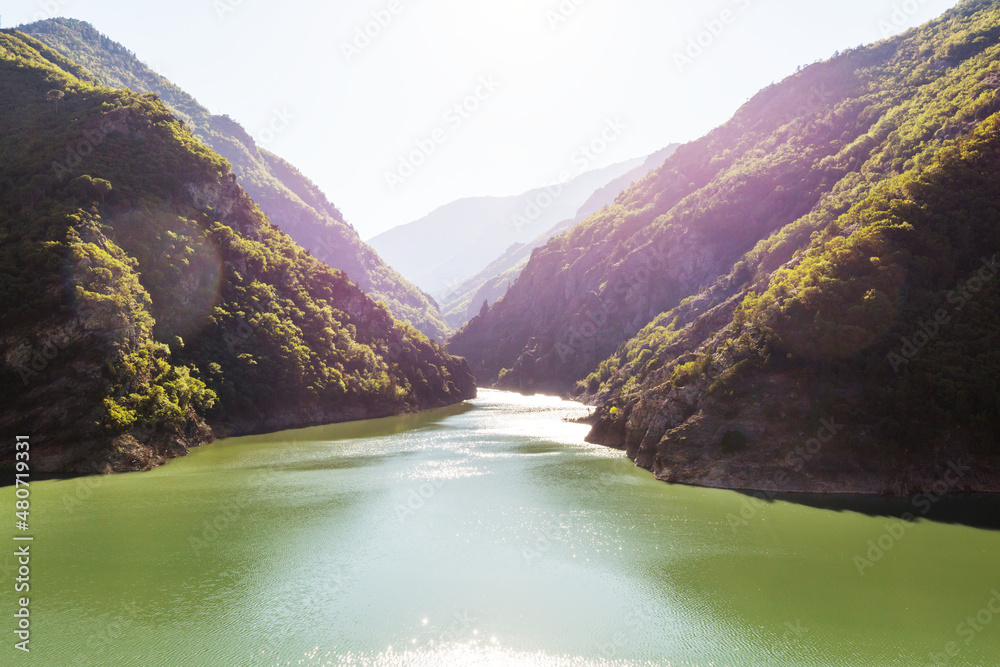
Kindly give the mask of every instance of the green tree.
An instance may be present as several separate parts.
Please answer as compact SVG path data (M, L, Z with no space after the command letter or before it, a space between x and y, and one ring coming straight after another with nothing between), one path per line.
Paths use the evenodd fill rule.
M112 190L112 184L107 180L98 178L93 180L93 191L100 195L102 203L106 202L106 197Z
M37 174L30 180L26 189L26 193L30 199L32 208L37 201L45 198L55 183L55 179L51 176L47 174Z
M55 110L57 116L58 114L58 108L59 102L64 98L65 94L63 91L56 89L49 91L46 95L46 100L51 103L55 103Z

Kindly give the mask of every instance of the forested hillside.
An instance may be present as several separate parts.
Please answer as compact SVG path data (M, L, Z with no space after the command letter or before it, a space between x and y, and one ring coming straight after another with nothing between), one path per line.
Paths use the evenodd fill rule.
M981 464L961 482L966 489L995 485L1000 401L996 287L1000 166L1000 2L977 0L962 3L936 21L898 37L815 64L754 96L727 124L677 151L663 167L621 195L613 205L538 250L508 295L456 335L451 349L469 356L480 379L519 389L573 389L602 405L593 440L624 447L633 458L665 479L721 486L902 492L930 484L946 459L964 456ZM832 420L838 426L834 444L820 447L789 475L779 464Z
M409 325L400 323L337 270L321 264L271 223L237 184L228 162L195 137L155 95L105 88L83 68L23 32L0 30L0 292L0 426L4 432L32 434L32 471L80 472L145 469L219 434L237 434L392 414L454 403L473 396L476 391L465 361L449 356ZM3 460L13 461L12 443L3 445Z
M442 342L450 331L433 300L383 261L374 250L363 242L353 227L346 223L341 213L312 182L288 163L259 145L240 125L227 116L213 115L188 94L141 62L125 47L100 33L88 23L72 19L57 18L31 24L20 28L84 67L104 85L114 88L126 88L136 93L156 93L198 138L229 161L240 185L254 200L270 220L315 257L335 268L342 270L374 299L383 301L394 316L410 323L430 337Z

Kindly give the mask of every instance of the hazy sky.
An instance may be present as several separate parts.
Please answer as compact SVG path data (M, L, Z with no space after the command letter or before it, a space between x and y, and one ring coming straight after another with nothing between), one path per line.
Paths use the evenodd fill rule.
M600 166L650 153L670 143L693 140L725 120L757 90L794 72L796 67L922 23L957 3L953 0L839 0L835 2L776 0L367 0L322 2L303 0L177 0L139 3L132 0L38 0L3 3L3 27L58 15L87 20L190 93L214 113L228 113L271 150L285 157L316 182L365 238L420 217L436 207L465 196L515 194L553 182L561 172ZM609 122L618 124L610 142L600 139ZM594 150L587 156L579 149L593 142Z

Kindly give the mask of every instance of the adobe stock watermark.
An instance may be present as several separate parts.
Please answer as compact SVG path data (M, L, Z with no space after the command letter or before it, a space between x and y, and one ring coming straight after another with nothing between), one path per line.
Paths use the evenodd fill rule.
M890 352L886 358L895 373L899 373L901 368L907 365L917 357L919 353L937 337L945 326L951 322L953 315L943 308L937 311L932 319L918 321L919 330L910 336L901 338L901 346L898 352ZM953 307L953 312L959 312L981 292L987 285L993 281L1000 269L1000 255L995 254L992 258L982 258L982 267L967 281L959 284L957 288L948 293L947 300Z
M588 141L583 142L570 157L569 162L573 168L561 170L553 184L543 186L544 190L528 200L522 209L511 216L511 221L518 233L533 223L560 198L564 191L564 185L573 178L582 174L593 167L623 135L630 125L620 117L606 119L599 133Z
M787 109L781 118L779 127L798 119L810 117L815 112L823 109L830 105L835 99L834 95L827 82L823 81L818 85L812 86L809 91L809 96L797 107ZM817 123L816 119L810 118L807 123L806 129L813 129Z
M271 116L262 129L259 130L254 136L254 140L258 146L263 146L265 147L273 142L275 138L290 127L291 123L296 117L288 110L287 106L283 106L279 109L274 109Z
M110 613L102 614L100 630L90 635L87 639L85 645L89 652L96 653L104 653L111 650L133 632L133 626L139 620L141 609L137 604L125 602L121 606L123 613L117 618L112 617Z
M972 644L980 634L987 630L1000 615L1000 590L996 589L991 590L992 595L985 605L977 612L960 622L954 632L965 642L951 641L943 646L941 651L929 654L925 664L929 667L946 667L952 659L958 657L961 653L963 645L968 646Z
M412 517L426 506L427 502L434 498L441 489L445 486L446 478L437 478L432 481L424 482L417 487L410 490L405 503L397 504L395 507L396 516L400 523L405 523L407 519Z
M570 20L583 5L587 4L588 0L562 0L554 7L546 10L545 17L551 29L555 32L561 26Z
M572 518L564 514L557 519L548 521L543 529L539 531L532 542L522 548L522 555L527 563L532 564L539 562L554 547L556 543L566 538L574 527Z
M802 624L801 620L796 619L794 622L789 621L784 624L783 631L778 644L776 645L774 653L780 655L791 651L800 647L805 636L809 633L810 629Z
M65 334L38 345L31 345L26 341L21 345L14 348L9 354L9 360L11 365L18 373L25 387L29 386L31 381L46 371L51 363L57 359L71 344L73 340Z
M930 492L917 494L911 500L911 504L916 512L905 512L897 520L882 523L883 533L878 538L867 541L867 550L864 554L854 556L853 562L861 577L866 576L866 572L884 559L907 534L919 516L927 516L934 506L961 484L963 477L973 469L963 464L961 458L957 461L948 463L948 467L943 477L932 485Z
M121 342L127 339L131 331L130 324L117 318L108 325L107 321L108 311L101 305L93 301L87 301L77 305L76 314L81 326L77 329L63 330L57 331L34 343L27 339L18 344L11 346L6 355L6 361L19 375L26 388L34 379L44 374L52 364L56 362L67 349L85 339L86 332L99 327L106 338Z
M877 26L882 37L887 38L912 25L916 16L923 7L927 0L905 0L905 2L892 5L892 10L889 16L879 20Z
M444 126L435 127L422 138L414 140L414 149L399 156L397 168L385 172L384 179L390 191L394 192L436 153L440 146L447 142L451 135L459 130L496 92L502 84L494 79L493 75L481 76L476 87L460 100L449 107L443 115Z
M63 510L66 515L71 515L84 505L103 484L105 479L113 471L109 462L89 462L90 474L76 478L71 482L72 490L65 490L61 499ZM157 427L154 423L143 422L132 427L128 433L140 443L146 443L155 435Z
M753 0L730 0L735 9L725 8L714 18L703 21L701 30L688 38L685 48L681 51L674 51L673 59L679 73L683 74L687 68L691 66L726 33L729 28L737 22L740 15L751 7Z
M61 499L63 511L68 517L84 506L98 489L102 487L106 477L112 473L112 468L109 462L92 461L88 465L90 472L84 476L77 477L70 482L63 483L71 488L64 490ZM144 421L133 426L127 433L140 443L147 443L157 433L157 424Z
M239 521L244 510L252 504L252 499L248 496L239 498L223 504L211 518L205 520L201 526L202 530L198 533L189 536L188 543L192 551L197 558L202 552L219 540L229 529Z
M790 478L789 471L801 472L809 462L819 455L823 448L833 440L844 427L832 419L822 419L820 428L815 436L788 453L782 463L783 468L773 475L773 484L776 489L786 488ZM738 528L748 526L749 522L753 519L777 497L780 491L759 491L749 496L741 495L742 504L739 514L727 513L726 521L735 534Z
M602 486L620 488L622 482L621 477L629 475L636 472L637 468L634 462L623 454L612 459L609 469L603 472L599 476L599 481Z
M468 611L463 611L455 614L452 621L439 638L439 644L446 644L461 641L466 638L470 632L475 633L475 625L479 619L470 615Z
M578 317L555 345L555 352L564 364L585 349L589 341L595 338L607 323L617 317L632 290L648 285L653 280L663 279L663 274L669 266L669 254L663 247L651 246L643 255L641 264L629 273L617 279L608 293L612 298L601 299L597 305L588 303L581 312ZM688 282L693 275L691 265L679 270L675 279L682 283Z
M266 617L272 628L276 622L284 624L290 619L301 619L302 611L316 609L347 592L355 584L359 581L362 571L360 565L350 562L334 564L323 572L321 577L311 583L305 595L283 596L272 605L266 607ZM276 651L285 639L284 634L277 632L270 632L266 634L264 645L268 651Z
M438 301L443 304L447 304L454 300L461 292L461 288L466 284L462 277L452 276L446 280L444 288L435 295Z
M426 645L431 647L446 646L461 642L466 642L479 634L475 627L479 619L473 616L468 611L464 610L454 614L450 623L438 636L427 641ZM430 618L423 618L420 625L424 627L432 626ZM418 645L417 638L411 638L410 645Z
M340 49L347 63L351 64L353 60L373 44L390 26L405 7L401 0L390 0L384 7L370 12L370 20L356 26L349 41L341 41Z
M282 474L280 463L274 462L269 468L255 472L249 477L242 493L237 497L219 505L212 516L204 520L188 537L188 545L195 556L200 557L202 553L217 543L227 532L244 518L244 510L257 506L260 490L277 483Z
M655 620L655 615L647 609L639 609L635 611L628 611L622 619L625 629L616 632L603 640L599 640L596 647L599 654L606 660L611 660L623 656L629 647L634 644L637 638L641 638L643 634Z
M227 15L233 12L244 3L244 0L213 0L212 6L219 20L224 21Z
M105 118L97 128L92 130L83 130L82 139L66 146L66 161L53 161L51 167L57 179L61 180L74 174L88 156L92 154L97 147L103 143L111 130L109 121Z
M255 309L249 309L237 320L235 328L227 327L223 334L223 341L228 351L232 354L248 343L263 325L264 321L263 315L273 311L269 309ZM229 266L247 277L247 266L245 260L241 258L238 262L232 263L226 262Z
M72 3L68 0L44 0L37 3L38 11L33 14L30 22L36 22L54 18L65 14L65 7Z

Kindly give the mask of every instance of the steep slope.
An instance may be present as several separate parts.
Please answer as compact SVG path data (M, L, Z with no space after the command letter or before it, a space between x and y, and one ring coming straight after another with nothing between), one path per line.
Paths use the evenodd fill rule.
M585 172L547 188L539 188L518 196L504 197L475 197L463 199L443 206L421 219L385 232L370 240L370 244L391 264L405 276L435 297L449 296L460 282L482 270L514 244L529 243L552 226L573 216L595 190L642 164L643 159L636 159L601 169Z
M475 394L467 363L444 353L411 326L397 322L339 271L321 264L273 226L237 184L227 162L194 137L155 96L104 88L84 69L23 32L0 31L0 252L0 430L32 435L32 471L79 472L145 469L212 438L214 433L237 434L392 414L455 403ZM14 445L7 441L0 450L0 462L12 465Z
M727 123L696 142L682 146L658 170L622 194L613 205L534 252L529 265L504 299L454 337L455 348L468 356L485 383L494 380L505 368L508 387L568 389L655 317L725 274L760 240L816 210L844 211L881 181L899 172L926 142L940 146L947 138L933 134L946 125L959 132L948 114L974 102L963 88L948 87L976 51L945 45L940 56L914 36L854 50L828 62L816 64L755 96ZM923 118L923 111L943 94L952 101L934 117ZM980 71L982 87L989 73Z
M537 237L529 243L513 245L502 255L477 274L465 280L458 286L439 295L439 301L443 315L450 326L457 330L478 314L484 302L495 303L515 281L527 263L534 249L543 246L548 240L565 232L603 208L612 204L617 196L627 187L661 165L679 146L674 144L652 154L639 166L595 191L577 212L575 217L561 222Z
M154 92L186 123L194 134L231 163L239 183L272 221L315 257L335 268L342 270L374 299L383 301L393 315L410 323L430 337L443 341L449 331L434 301L384 262L373 249L364 243L356 232L316 186L287 162L259 146L241 126L227 116L214 116L185 92L138 60L134 54L80 20L57 18L19 27L22 31L33 36L86 68L104 85L114 88L126 88L138 93Z
M564 388L579 378L578 390L601 405L591 440L625 448L630 456L665 480L735 488L903 493L934 488L993 490L1000 489L997 302L996 287L1000 166L1000 2L981 0L962 3L938 20L891 40L849 52L806 69L753 98L730 122L698 141L683 147L657 172L623 194L613 207L538 250L506 297L459 333L451 349L472 354L481 381L500 371L506 386Z

